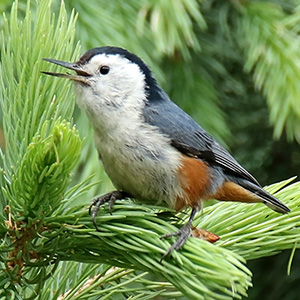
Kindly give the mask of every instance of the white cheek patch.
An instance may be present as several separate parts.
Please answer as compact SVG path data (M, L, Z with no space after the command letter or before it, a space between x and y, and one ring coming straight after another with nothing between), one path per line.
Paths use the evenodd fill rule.
M145 84L145 77L138 65L119 55L112 55L100 54L94 56L84 68L85 71L94 74L91 80L91 88L95 96L95 101L102 102L103 105L107 104L110 105L118 106L123 103L129 106L132 104L136 105L140 101L144 101L145 95L144 96ZM100 74L99 67L106 65L110 68L110 71L105 75Z

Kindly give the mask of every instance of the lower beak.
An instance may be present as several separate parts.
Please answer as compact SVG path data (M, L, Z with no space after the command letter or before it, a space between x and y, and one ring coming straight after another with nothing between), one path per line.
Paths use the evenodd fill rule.
M88 77L91 77L91 74L87 73L87 72L82 70L82 68L79 64L75 63L70 63L56 60L52 59L44 59L45 61L56 64L65 68L75 71L77 74L78 75L74 75L67 73L58 73L42 71L44 74L53 76L67 78L74 81L80 82L86 84L88 84Z

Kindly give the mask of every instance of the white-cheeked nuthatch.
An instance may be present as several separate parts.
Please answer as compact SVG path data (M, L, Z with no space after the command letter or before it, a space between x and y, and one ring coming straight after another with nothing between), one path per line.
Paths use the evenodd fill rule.
M75 64L51 59L45 60L76 72L76 74L68 74L44 72L46 74L70 79L76 83L78 104L86 113L93 126L96 146L106 171L117 190L95 199L91 207L93 220L96 227L96 216L101 205L109 201L111 207L115 200L130 197L153 203L164 203L177 211L190 206L192 210L189 221L173 234L166 234L165 237L178 236L177 240L168 250L163 257L183 246L185 242L191 234L192 221L202 202L207 199L216 199L224 201L261 202L277 212L284 213L289 212L289 208L262 188L255 178L246 170L196 122L173 102L158 84L149 68L140 58L124 49L116 47L101 47L88 50Z

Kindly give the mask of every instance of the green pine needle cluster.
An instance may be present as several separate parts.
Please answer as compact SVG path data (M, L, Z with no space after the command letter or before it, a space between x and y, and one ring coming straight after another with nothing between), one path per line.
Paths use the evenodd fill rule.
M51 131L49 129L50 125L48 121L44 124L39 135L34 137L28 147L14 175L8 189L6 196L9 202L10 209L15 212L15 216L19 216L17 221L26 220L29 218L44 217L55 214L56 209L61 206L61 202L68 186L71 172L79 159L81 148L81 141L74 127L72 130L68 124L59 120L54 125Z
M49 229L41 233L42 242L45 246L40 250L39 255L45 258L55 254L61 260L68 260L86 262L103 263L121 267L131 268L148 272L166 280L171 283L183 294L191 298L196 297L209 297L209 299L231 299L233 292L237 295L245 295L247 288L250 284L250 271L241 263L245 261L241 257L230 251L222 249L201 240L196 243L189 242L183 251L174 253L173 257L160 262L161 256L171 244L172 241L161 240L160 236L164 233L176 230L175 226L170 225L169 218L165 217L163 212L167 213L167 209L161 208L161 213L157 212L158 207L150 207L124 201L116 205L111 216L107 208L99 214L98 222L102 232L96 232L91 223L91 219L87 212L86 208L76 208L65 212L63 217L59 216L47 218L45 225ZM61 225L63 219L65 223Z
M272 3L249 2L248 4L242 7L243 14L238 26L241 38L241 43L244 47L247 59L245 65L245 70L249 72L253 70L255 84L258 90L262 90L267 100L270 111L270 120L274 127L274 136L277 140L282 134L285 128L289 140L296 139L300 144L300 87L298 83L300 79L299 67L300 65L300 56L299 51L300 45L300 41L295 31L290 29L297 18L299 21L299 12L287 17L280 6Z
M74 102L70 96L70 87L64 82L42 77L40 72L46 64L42 58L53 56L53 52L70 61L79 51L74 49L75 17L73 13L69 18L64 10L55 21L55 15L51 15L50 2L46 5L37 5L38 11L33 14L30 7L30 1L28 1L25 18L21 21L18 20L18 6L16 2L13 6L9 17L4 16L4 28L1 34L1 61L0 72L1 100L0 105L3 116L3 129L7 142L5 146L5 155L0 152L0 161L5 173L0 179L3 186L6 182L10 183L17 164L21 161L32 139L42 127L45 121L52 119L50 126L54 124L55 120L60 117L70 119L74 108ZM39 25L32 28L33 22ZM66 45L62 48L60 41Z
M159 1L145 3L139 10L137 25L138 32L142 34L149 16L149 24L153 38L158 51L158 53L170 55L174 55L178 49L187 59L189 56L189 49L200 50L200 45L198 41L193 27L195 22L202 30L205 30L207 26L205 21L199 9L199 4L197 1L193 0L171 1L171 2L161 0ZM170 17L175 22L169 22Z

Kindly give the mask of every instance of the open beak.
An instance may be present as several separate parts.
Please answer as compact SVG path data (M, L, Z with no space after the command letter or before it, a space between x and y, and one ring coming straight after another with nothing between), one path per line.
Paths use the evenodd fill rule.
M68 69L75 71L77 74L78 75L74 75L67 73L58 73L42 71L44 74L53 76L67 78L71 80L83 83L88 85L89 84L87 78L92 76L92 75L82 70L82 67L77 63L70 63L56 60L52 59L45 58L44 60L48 62L53 63Z

